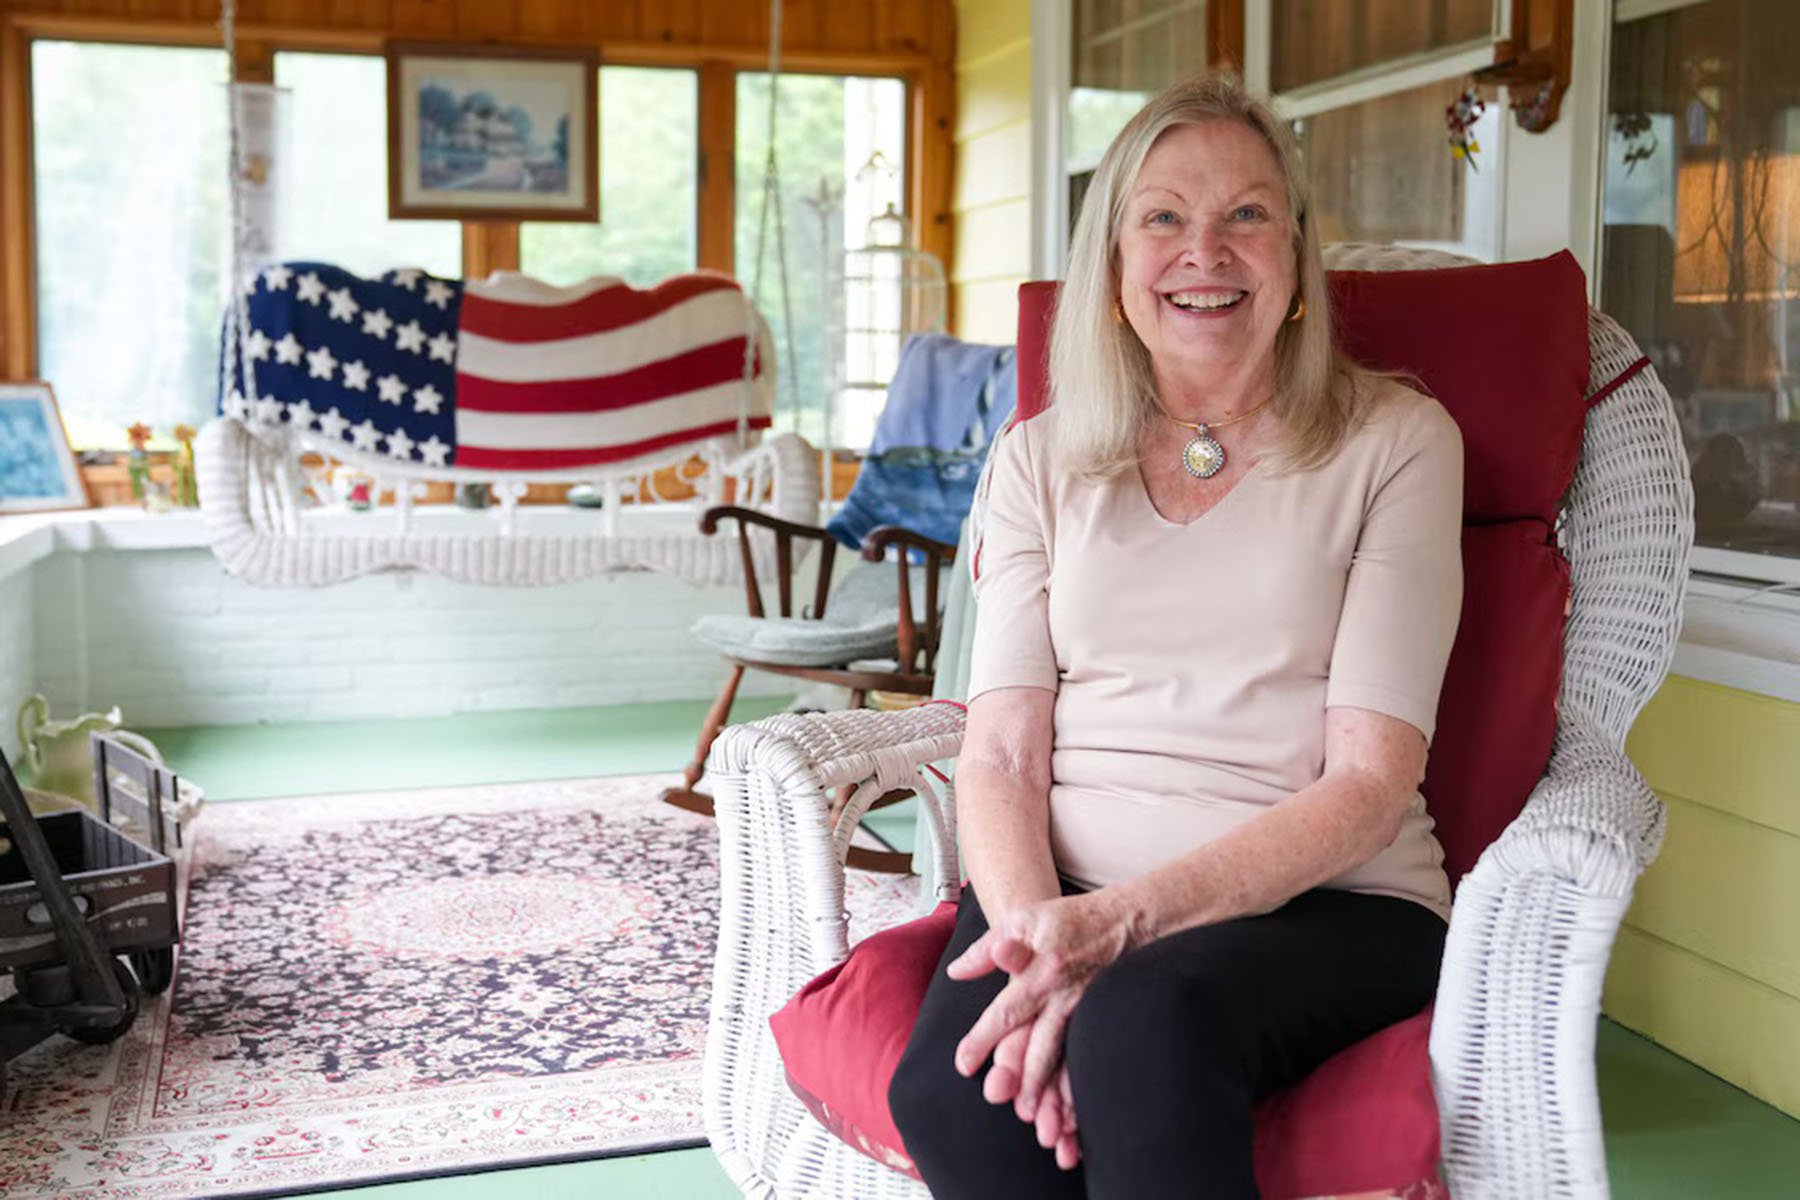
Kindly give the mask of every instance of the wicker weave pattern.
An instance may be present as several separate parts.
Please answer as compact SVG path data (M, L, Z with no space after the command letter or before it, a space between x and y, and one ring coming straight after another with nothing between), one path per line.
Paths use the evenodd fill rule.
M1611 946L1637 877L1661 845L1664 808L1623 755L1624 735L1672 661L1692 533L1692 494L1670 399L1652 371L1642 369L1591 411L1561 534L1574 577L1557 739L1549 769L1520 815L1464 878L1456 899L1431 1039L1433 1074L1443 1122L1443 1171L1458 1199L1608 1196L1593 1057L1600 989ZM937 896L955 895L954 793L921 772L923 764L955 754L963 722L958 708L939 704L908 713L781 717L730 730L716 743L710 763L719 815L724 896L705 1080L708 1134L724 1168L748 1196L921 1200L921 1185L860 1155L812 1120L786 1087L766 1021L803 983L847 953L842 854L861 804L852 802L833 826L825 789L865 780L868 799L903 779L928 780L936 878L927 881ZM1327 250L1328 266L1341 269L1428 269L1465 262L1440 252L1338 245ZM1590 316L1592 387L1597 392L1639 361L1639 351L1613 321L1596 312Z
M264 444L240 421L223 419L208 424L196 447L200 501L214 551L228 571L256 586L316 588L380 572L426 570L460 582L499 586L557 585L622 570L655 570L697 585L737 583L742 580L742 563L735 539L693 533L663 536L594 534L545 536L497 533L467 536L393 532L331 537L303 530L296 449L280 440ZM756 470L773 483L770 514L799 523L816 522L820 472L815 454L797 437L775 437L748 451L728 473ZM753 540L759 579L774 574L774 539L760 534Z

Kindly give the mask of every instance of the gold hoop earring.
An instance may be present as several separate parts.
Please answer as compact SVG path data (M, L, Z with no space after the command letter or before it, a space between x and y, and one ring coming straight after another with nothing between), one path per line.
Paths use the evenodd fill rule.
M1295 310L1288 316L1287 321L1290 323L1296 323L1303 319L1306 309L1306 305L1303 297L1296 296Z
M1122 304L1122 300L1115 299L1114 312L1115 323L1122 324L1126 322L1126 314Z

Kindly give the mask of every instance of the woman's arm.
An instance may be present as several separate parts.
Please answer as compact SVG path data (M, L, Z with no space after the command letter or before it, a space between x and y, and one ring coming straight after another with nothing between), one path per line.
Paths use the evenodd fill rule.
M991 925L1003 914L1030 903L1060 896L1060 886L1051 855L1048 801L1055 692L1035 687L1003 687L984 692L971 701L956 777L958 833L965 867Z
M1320 779L1224 835L1159 868L1102 890L1133 947L1187 928L1274 910L1297 895L1364 864L1395 840L1424 773L1427 746L1423 734L1405 721L1369 710L1337 706L1326 710L1326 762Z

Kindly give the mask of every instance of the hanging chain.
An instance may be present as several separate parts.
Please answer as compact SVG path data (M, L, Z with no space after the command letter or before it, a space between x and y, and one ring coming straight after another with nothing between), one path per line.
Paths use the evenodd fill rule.
M789 383L788 390L796 426L799 422L799 397L797 389L797 362L787 257L776 138L777 114L781 75L780 45L782 32L783 0L771 0L771 29L767 120L767 145L754 273L752 279L752 294L760 302L768 231L772 214L774 220L777 265L780 276L784 343L787 359L784 375Z

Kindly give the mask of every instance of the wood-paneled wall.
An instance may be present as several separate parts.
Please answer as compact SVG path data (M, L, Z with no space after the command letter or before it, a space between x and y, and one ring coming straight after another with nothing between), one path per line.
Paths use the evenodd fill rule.
M771 6L757 0L239 0L237 77L267 80L276 48L377 52L387 38L516 44L597 46L604 61L642 65L693 65L701 69L701 146L711 182L701 193L700 240L701 265L730 268L733 69L767 69ZM953 0L784 0L781 41L783 70L900 75L909 83L909 203L921 247L950 261L954 246L953 213L956 15ZM35 367L32 261L29 42L34 36L217 46L220 40L218 0L0 0L0 377L25 378ZM473 222L465 225L465 274L517 265L517 226Z

